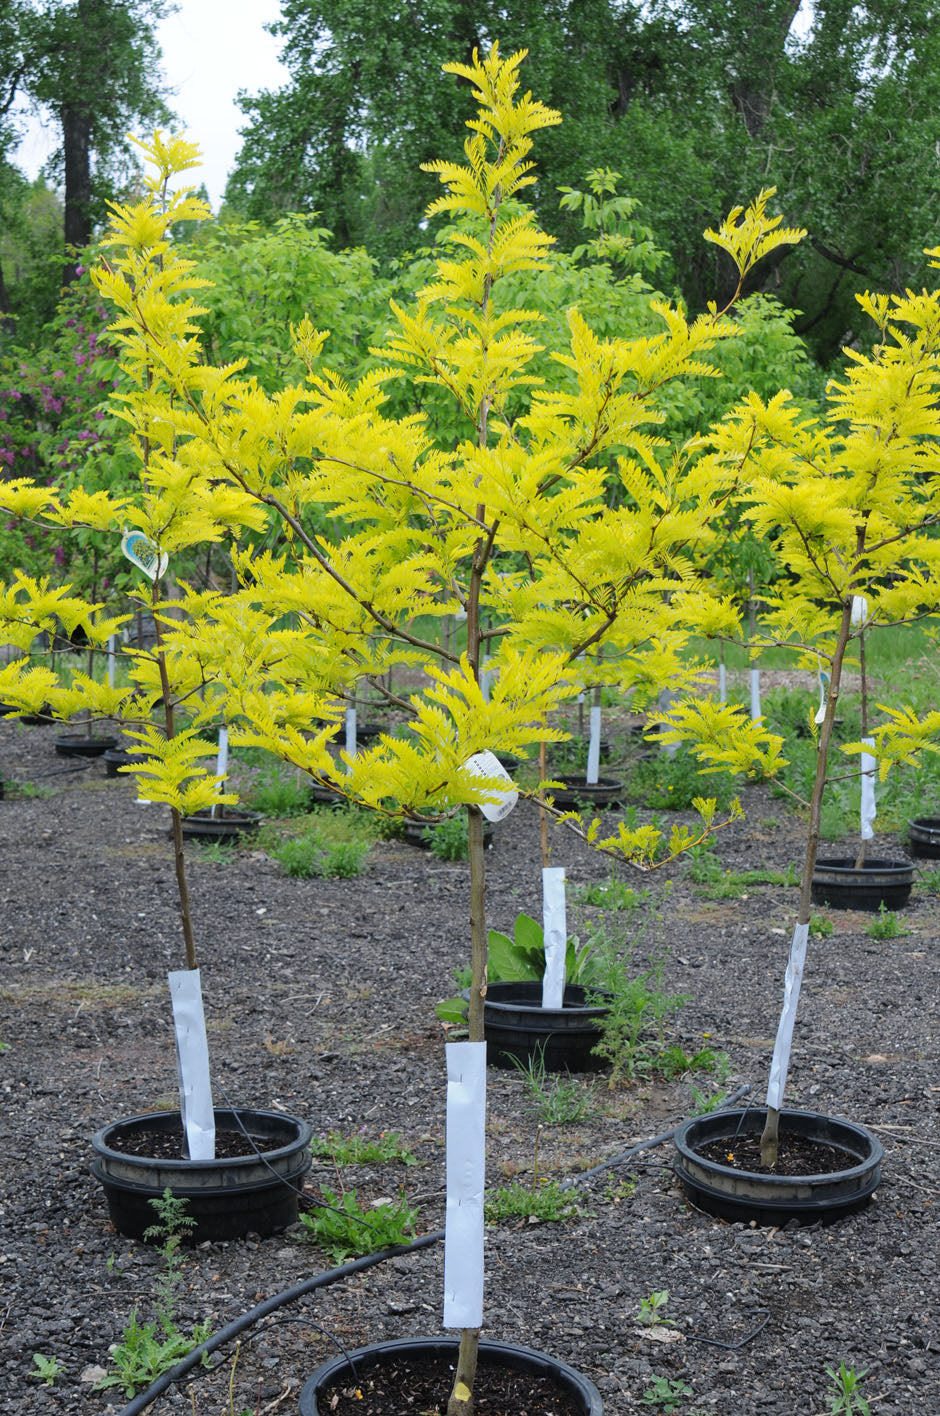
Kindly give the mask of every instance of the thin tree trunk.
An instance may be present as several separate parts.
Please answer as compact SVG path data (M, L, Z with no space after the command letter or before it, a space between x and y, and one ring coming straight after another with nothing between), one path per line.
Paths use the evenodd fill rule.
M197 965L188 882L186 875L181 815L176 807L171 807L172 832L180 914L188 969L196 969ZM164 713L165 733L167 739L172 740L175 735L175 717L165 655L162 648L160 625L156 615L157 596L155 583L151 608L153 613L156 637L156 655L160 674Z
M845 602L832 664L831 676L825 714L820 732L814 783L810 800L809 823L801 881L797 925L808 925L811 917L811 899L812 883L819 843L822 799L827 777L828 755L840 686L843 663L851 629L852 600L850 595ZM779 1109L768 1105L766 1121L760 1140L762 1164L771 1168L776 1167L779 1141Z
M859 637L860 662L861 700L861 738L864 742L868 735L868 712L867 671L865 647L865 633L862 627ZM868 841L865 837L860 837L859 848L854 865L855 870L863 869L867 855Z

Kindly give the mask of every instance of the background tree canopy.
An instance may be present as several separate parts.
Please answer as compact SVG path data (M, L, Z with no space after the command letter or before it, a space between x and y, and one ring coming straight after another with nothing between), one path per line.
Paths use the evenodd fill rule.
M172 119L159 83L160 50L155 37L155 25L172 6L167 0L5 0L0 7L0 227L4 237L0 253L0 314L20 313L34 326L36 310L49 296L36 285L37 245L61 267L61 247L84 247L106 216L107 202L126 187L132 146L126 132ZM48 204L33 185L32 192L9 158L19 138L15 107L22 100L52 123L60 134L60 143L48 165L47 177L61 192L61 237L50 249L46 244L49 221L38 223L30 206L48 218ZM14 269L9 292L4 284L3 269ZM45 284L58 288L58 279Z
M282 90L241 97L248 124L226 197L239 213L267 221L290 211L316 211L342 244L364 244L376 256L398 252L419 240L421 214L434 189L418 165L451 145L455 155L463 141L466 111L440 66L498 38L504 52L527 47L526 83L566 118L542 143L536 199L540 220L569 246L580 236L580 223L558 211L558 186L581 184L589 167L612 167L624 174L624 189L643 203L643 216L674 259L678 284L694 309L729 275L716 266L722 254L702 247L700 231L765 185L777 185L780 210L811 233L803 247L785 255L761 282L799 314L796 325L825 363L858 328L853 292L859 284L898 290L920 279L923 246L935 243L940 177L940 7L931 0L816 0L657 0L641 5L625 0L414 0L405 7L392 0L284 0L278 25L291 82Z

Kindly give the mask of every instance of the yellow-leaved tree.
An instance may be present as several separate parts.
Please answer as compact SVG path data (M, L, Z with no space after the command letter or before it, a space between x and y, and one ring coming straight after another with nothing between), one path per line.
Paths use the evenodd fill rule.
M220 782L205 762L213 747L203 731L224 715L223 684L214 682L202 659L192 654L185 616L197 616L202 637L225 634L228 673L253 675L251 626L229 633L225 601L188 593L176 599L167 571L192 562L193 552L264 528L267 517L255 498L233 485L219 485L189 453L168 416L193 374L199 309L191 294L205 283L172 250L169 233L172 223L206 217L209 209L186 189L172 194L170 179L199 160L196 145L158 134L141 148L152 166L142 203L114 208L108 243L121 252L114 270L105 262L94 277L125 308L115 327L121 343L124 381L114 410L129 423L138 467L137 483L116 494L74 487L65 492L21 478L0 482L0 505L10 515L68 530L79 527L112 533L138 574L130 608L152 613L156 632L154 649L129 646L122 655L127 681L114 686L105 677L73 670L45 649L62 629L83 631L91 654L105 658L111 638L134 616L113 614L63 587L16 572L0 589L0 637L18 654L0 667L0 700L22 712L48 711L56 720L107 718L118 721L142 761L134 770L142 797L170 807L181 923L187 968L196 969L196 950L183 850L182 818L236 799L220 792ZM327 726L307 744L310 760L327 761ZM316 704L317 715L328 715L328 705Z
M537 743L562 736L549 722L550 712L588 686L607 683L630 689L640 705L664 687L693 687L697 673L684 654L690 634L733 629L735 611L694 570L712 518L735 489L738 468L696 446L671 446L662 438L661 394L675 378L714 377L707 352L737 332L728 308L690 320L682 309L659 303L660 332L641 338L597 338L575 308L568 312L569 342L551 353L558 378L544 385L529 370L539 346L539 315L504 297L508 276L537 283L550 266L551 243L523 199L533 181L532 136L560 118L518 87L522 53L504 59L495 45L485 57L446 68L470 83L477 106L461 162L432 163L443 190L428 214L449 219L434 277L411 309L393 308L394 322L372 372L350 385L323 361L327 335L305 320L294 331L295 347L309 370L305 383L268 394L240 367L204 364L194 334L198 312L188 299L195 275L173 252L167 226L180 214L159 195L173 165L188 166L192 155L157 138L148 147L161 175L142 204L116 214L110 261L95 278L119 313L114 330L138 383L125 408L162 512L139 522L158 564L193 537L230 536L239 587L230 596L182 589L162 643L195 680L208 682L232 724L234 740L259 745L371 809L408 816L465 809L468 817L471 939L470 1040L482 1043L487 941L482 811L506 785L480 755L495 748L527 756ZM407 719L407 732L331 765L312 722L394 665L406 666L410 689L394 700ZM702 800L700 829L678 828L667 841L650 828L603 833L599 822L572 822L592 843L642 867L672 857L717 827L713 802ZM743 279L763 253L800 238L768 213L769 192L708 236L729 250ZM708 721L738 771L773 771L780 742L730 707L714 706ZM463 1330L449 1416L471 1413L480 1316ZM435 442L419 403L427 384L451 398L462 433L448 445ZM407 380L419 411L393 419L382 410L389 380ZM258 552L243 535L259 516L280 533L273 549ZM465 645L452 648L439 625L456 614L466 619ZM484 692L484 657L493 686Z
M824 711L819 726L797 921L790 949L784 1000L769 1081L762 1156L765 1165L776 1166L780 1116L811 913L811 894L834 723L843 670L867 628L899 628L940 609L940 290L894 296L865 294L858 297L861 308L877 325L878 338L870 355L846 349L846 368L829 386L826 417L804 417L785 391L765 403L752 393L712 432L713 455L736 475L742 513L770 549L780 573L773 588L761 594L766 609L753 648L785 647L802 667L829 678ZM922 751L939 752L940 711L919 715L909 705L881 704L881 722L867 722L882 779L895 762L915 762ZM670 714L672 741L683 740L714 769L724 766L725 744L715 737L713 721L699 703L687 702ZM845 754L862 753L862 741L844 745ZM940 266L940 250L931 250L931 267Z

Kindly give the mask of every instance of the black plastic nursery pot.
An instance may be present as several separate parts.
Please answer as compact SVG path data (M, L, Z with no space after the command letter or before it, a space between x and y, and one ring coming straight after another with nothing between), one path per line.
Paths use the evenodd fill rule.
M781 1146L787 1133L837 1150L846 1160L843 1168L796 1176L737 1169L701 1155L700 1148L716 1140L731 1147L739 1135L758 1136L762 1132L766 1116L764 1108L716 1112L691 1119L678 1128L674 1136L675 1156L674 1169L688 1196L698 1208L729 1221L780 1227L793 1219L801 1224L834 1222L866 1206L880 1182L883 1151L880 1141L863 1126L820 1114L783 1109L780 1118Z
M50 711L45 706L37 712L22 714L14 720L29 725L47 725L53 721ZM18 711L15 706L7 703L0 703L0 718L4 718Z
M56 754L71 757L99 757L117 746L118 739L112 736L89 736L78 734L69 734L56 737L54 745Z
M856 867L853 858L817 858L812 880L811 898L813 903L837 908L877 912L883 907L889 911L899 910L908 903L916 869L911 862L874 858L866 860L861 867Z
M424 848L430 848L433 833L437 823L432 822L426 823L405 818L402 822L402 838L406 843ZM492 844L494 836L494 825L490 822L484 819L483 828L483 839L485 848L489 848Z
M367 1394L371 1375L384 1368L387 1372L404 1362L440 1373L440 1400L443 1404L449 1394L460 1338L437 1337L393 1340L362 1347L328 1361L315 1371L302 1388L299 1404L300 1416L325 1416L332 1410L331 1393L337 1388L353 1386ZM500 1368L547 1379L559 1394L564 1393L584 1416L602 1416L603 1406L600 1395L593 1383L573 1368L547 1355L520 1345L482 1339L480 1343L475 1393L485 1393L487 1373ZM412 1409L408 1392L402 1389L396 1405L388 1407L388 1416L399 1416L399 1412Z
M250 1137L255 1153L195 1162L182 1156L183 1127L179 1112L149 1113L114 1122L98 1131L92 1138L94 1157L92 1172L105 1189L111 1221L119 1233L139 1240L156 1219L151 1201L160 1197L168 1186L175 1196L188 1200L188 1214L196 1223L191 1235L194 1242L240 1238L251 1232L265 1238L298 1220L298 1194L310 1165L311 1125L287 1114L253 1109L215 1109L217 1140L226 1134ZM119 1147L134 1144L135 1137L156 1132L172 1137L179 1156L173 1159L138 1156Z
M120 772L120 768L137 764L148 759L146 754L133 752L119 747L113 747L104 752L103 757L107 777L114 778L127 775Z
M588 783L584 775L568 774L558 774L553 778L562 785L549 790L555 806L567 810L585 806L598 810L608 809L619 805L623 792L623 783L620 779L600 777L596 783Z
M940 817L920 817L912 820L909 826L910 850L912 855L919 858L940 859Z
M570 984L564 989L562 1009L542 1008L542 981L489 982L484 1000L484 1028L488 1062L503 1068L543 1060L547 1071L583 1072L602 1069L605 1063L592 1053L602 1034L602 1022L608 1010L605 1005L587 1002L587 991L582 986Z
M212 809L205 809L182 819L183 837L192 839L221 842L233 840L243 834L252 833L258 829L261 817L259 813L229 808L220 808L218 815L212 815Z
M310 809L323 805L338 806L345 803L346 799L343 794L329 787L316 783L311 783L309 790L309 805Z

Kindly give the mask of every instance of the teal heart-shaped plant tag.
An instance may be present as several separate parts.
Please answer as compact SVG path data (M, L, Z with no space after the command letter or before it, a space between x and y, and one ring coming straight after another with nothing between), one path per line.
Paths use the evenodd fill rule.
M121 548L125 557L153 581L162 577L168 567L168 556L163 552L139 530L124 531L121 544Z

